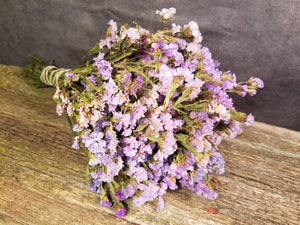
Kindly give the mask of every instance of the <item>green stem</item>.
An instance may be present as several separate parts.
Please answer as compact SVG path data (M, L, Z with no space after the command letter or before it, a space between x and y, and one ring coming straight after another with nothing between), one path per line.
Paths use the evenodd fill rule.
M110 192L110 197L112 198L114 203L120 203L119 199L117 198L115 194L115 190L113 184L112 183L108 183L108 187Z
M165 26L165 22L162 18L161 26L161 30L163 30Z
M45 62L38 58L32 55L29 55L31 63L23 69L22 74L25 76L30 78L30 80L29 82L37 87L37 88L50 87L52 87L48 85L43 83L40 79L41 74L44 68L50 65L53 65L53 62L48 62L50 63Z
M72 131L74 137L78 136L77 135L75 131L73 131L73 125L71 120L69 116L65 113L65 115L69 124Z

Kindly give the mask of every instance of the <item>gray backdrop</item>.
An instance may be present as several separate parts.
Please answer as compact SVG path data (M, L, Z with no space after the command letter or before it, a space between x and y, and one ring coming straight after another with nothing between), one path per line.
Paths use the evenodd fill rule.
M221 61L221 70L230 70L236 74L239 80L245 80L252 76L259 76L265 81L265 88L259 91L258 96L247 98L234 97L236 108L242 111L254 113L256 120L300 131L300 0L204 0L192 1L185 0L161 1L157 0L147 1L112 0L108 1L76 0L0 0L0 63L24 66L28 63L28 52L46 60L55 59L56 65L64 67L70 67L78 65L82 56L105 34L108 20L113 19L119 24L130 23L134 20L149 30L154 31L160 27L159 17L155 13L156 9L174 6L177 10L174 22L182 25L192 20L197 21L204 38L203 44L211 49L214 59Z

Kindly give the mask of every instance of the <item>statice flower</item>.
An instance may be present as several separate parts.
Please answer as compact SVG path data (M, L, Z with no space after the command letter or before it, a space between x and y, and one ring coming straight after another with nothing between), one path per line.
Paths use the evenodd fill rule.
M90 82L95 86L97 85L96 78L96 76L95 75L91 75L87 77Z
M254 96L258 88L265 87L261 78L251 77L247 82L238 82L235 74L230 71L224 72L219 69L220 63L212 58L212 54L208 48L201 45L202 37L198 24L194 21L184 25L172 24L171 28L164 27L165 22L171 20L176 12L175 8L157 10L156 14L161 16L163 28L153 33L138 25L132 27L125 25L118 29L116 22L112 20L108 23L109 27L105 37L88 54L89 61L73 70L66 71L53 97L57 104L56 110L60 116L65 112L69 118L75 138L72 147L76 149L83 149L88 158L87 170L90 190L100 195L100 205L108 207L117 206L116 217L124 217L127 210L126 203L130 197L137 208L150 201L157 201L157 210L162 210L165 204L163 196L168 190L175 190L179 188L187 188L198 195L214 200L218 196L210 184L210 175L221 174L225 172L225 161L218 147L223 138L233 138L240 134L244 126L249 126L254 120L253 115L236 111L230 93L235 93L243 97L247 95Z
M117 27L117 23L112 20L111 19L108 23L110 26L108 30L108 34L109 32L110 36L108 36L104 39L100 40L99 44L99 48L102 49L106 47L109 49L111 49L113 47L114 43L118 41L120 38L118 34L117 33L118 29Z
M156 210L162 210L164 207L164 199L160 196L159 195L158 200L157 206Z
M125 31L122 35L121 39L123 39L127 36L130 40L133 44L134 43L138 40L139 40L140 36L140 34L137 28L129 28L129 29Z
M101 200L100 203L101 206L107 207L111 207L112 205L113 204L109 201L107 201Z
M182 26L178 25L177 26L174 22L171 26L172 26L172 34L175 35L175 34L180 32L182 28Z
M253 83L254 83L255 86L255 83L258 88L263 88L264 87L264 83L263 82L260 78L256 77L253 78L252 76L249 81Z
M65 75L67 77L72 78L70 79L75 79L76 75L75 73L70 72L66 72Z
M250 126L254 121L254 116L250 113L247 117L245 124L245 126Z
M202 37L201 33L200 32L198 24L194 21L190 21L187 25L184 26L184 29L188 29L186 28L190 29L190 31L193 37L194 37L194 41L192 42L197 43L201 43L203 38Z
M172 7L168 9L164 8L161 10L156 10L156 14L161 16L163 20L166 20L167 21L172 19L176 12L176 9L173 7Z
M216 173L217 174L223 174L225 170L224 166L225 164L225 162L222 156L219 152L215 151L214 152L210 158L209 162L208 163L208 170L211 174L214 170Z
M56 107L56 112L60 117L63 113L65 108L63 104L62 103L58 103Z
M141 103L139 100L133 104L133 117L135 120L139 120L140 118L144 117L144 116L147 111L147 107L142 104Z
M74 141L72 145L72 149L73 148L77 150L80 149L80 143L79 136L76 136L74 139Z
M112 69L111 63L108 61L104 60L104 53L99 52L99 54L98 56L94 58L94 64L98 69L98 73L105 79L109 79L111 77Z
M126 208L123 206L121 209L120 207L116 213L116 216L119 218L125 217L124 216L126 212Z

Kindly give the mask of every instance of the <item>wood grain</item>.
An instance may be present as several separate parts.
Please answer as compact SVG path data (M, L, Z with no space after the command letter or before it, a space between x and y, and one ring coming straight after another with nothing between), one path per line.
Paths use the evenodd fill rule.
M121 219L117 219L114 214L115 209L99 207L99 196L91 192L86 184L85 169L87 161L83 152L71 149L72 135L65 119L57 116L55 112L55 103L51 100L55 89L37 89L26 83L20 74L21 69L13 66L0 65L0 200L0 224L35 224L39 225L60 224L175 224L179 225L192 224L299 224L300 218L300 132L293 131L261 123L255 122L253 126L246 129L242 135L232 140L224 140L221 145L221 150L226 162L226 173L220 176L214 176L214 187L219 194L219 199L212 201L197 196L186 189L168 192L164 197L166 204L164 211L155 211L155 205L149 203L139 208L131 206L127 215Z

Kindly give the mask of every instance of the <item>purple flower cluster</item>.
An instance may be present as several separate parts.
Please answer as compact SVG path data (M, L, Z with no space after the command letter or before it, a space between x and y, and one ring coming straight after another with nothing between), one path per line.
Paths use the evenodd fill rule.
M102 206L110 207L115 203L118 207L116 217L125 216L127 199L132 197L134 206L141 206L147 202L157 200L157 210L162 210L164 206L163 196L167 190L175 190L181 187L187 187L195 193L210 199L215 199L218 195L211 188L209 174L224 174L224 160L217 147L224 137L233 138L240 133L243 125L250 125L255 117L236 111L228 92L235 92L242 96L256 94L256 88L263 88L263 82L258 78L250 78L247 82L237 83L235 74L219 70L219 63L213 60L209 49L201 45L202 37L197 23L192 21L183 27L173 24L171 29L163 29L151 34L142 27L131 28L124 24L119 31L115 22L110 20L106 39L99 41L99 50L92 63L66 74L64 84L58 88L54 98L58 101L57 112L61 115L65 110L70 119L75 137L73 147L85 149L89 158L88 167L90 178L90 189L100 194ZM172 18L176 10L172 8L156 12L166 21Z
M98 69L98 74L101 74L104 79L109 79L111 77L112 69L113 69L109 61L104 60L104 53L99 53L97 57L94 58L94 64Z

